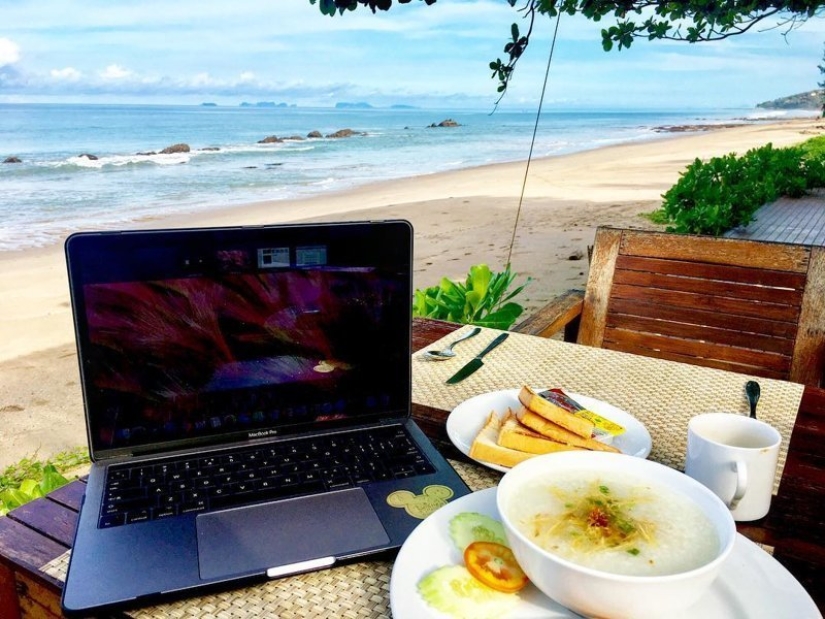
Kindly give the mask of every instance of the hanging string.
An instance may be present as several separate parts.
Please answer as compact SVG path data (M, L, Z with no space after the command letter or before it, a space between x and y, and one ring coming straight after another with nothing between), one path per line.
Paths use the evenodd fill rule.
M519 199L515 222L513 228L511 240L509 245L506 266L509 268L511 261L517 230L521 214L523 202L529 170L535 144L538 127L549 77L549 72L552 60L560 22L561 10L557 14L556 21L549 54L535 122L534 126L527 160Z

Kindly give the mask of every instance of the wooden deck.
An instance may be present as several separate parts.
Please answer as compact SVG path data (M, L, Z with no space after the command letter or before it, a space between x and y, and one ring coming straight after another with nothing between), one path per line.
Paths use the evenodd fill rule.
M754 213L754 220L749 225L729 231L724 236L733 238L772 241L814 246L825 246L825 191L816 194L796 199L784 198L763 206Z

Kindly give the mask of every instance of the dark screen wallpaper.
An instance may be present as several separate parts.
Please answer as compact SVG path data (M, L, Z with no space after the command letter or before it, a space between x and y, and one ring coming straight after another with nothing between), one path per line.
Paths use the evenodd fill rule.
M102 283L85 285L85 305L91 351L86 365L89 405L104 416L92 438L98 448L116 448L238 432L270 431L299 424L318 424L361 415L370 416L405 407L406 390L397 387L408 379L408 347L398 345L407 315L397 311L409 305L408 290L374 268L326 268L264 272L229 273L155 281Z

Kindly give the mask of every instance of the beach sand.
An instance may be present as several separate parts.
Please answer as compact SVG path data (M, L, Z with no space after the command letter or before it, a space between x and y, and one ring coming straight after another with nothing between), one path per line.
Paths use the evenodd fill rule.
M657 140L614 146L531 162L525 183L525 162L493 165L374 184L354 190L298 201L272 201L171 218L143 221L134 227L163 227L265 224L283 222L403 218L412 222L415 230L415 287L435 286L442 276L463 279L471 265L483 262L500 271L509 260L519 283L529 276L532 281L517 300L526 308L525 316L568 288L584 288L588 272L587 251L598 225L641 228L660 228L639 215L657 210L666 191L690 162L772 143L779 148L825 133L825 125L819 119L809 118L691 133L670 133ZM0 253L0 469L31 454L41 458L86 443L86 439L62 245L34 250ZM518 205L522 184L525 188L523 204Z

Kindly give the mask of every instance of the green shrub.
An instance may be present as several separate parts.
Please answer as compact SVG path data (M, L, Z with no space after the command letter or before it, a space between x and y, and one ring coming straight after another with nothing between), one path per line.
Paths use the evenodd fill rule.
M511 292L510 288L515 280L516 275L511 273L509 265L503 272L493 273L486 264L479 264L471 267L464 283L455 282L443 277L439 285L415 291L413 302L413 316L438 319L465 324L471 324L507 330L523 312L523 307L511 300L523 290L529 280Z
M84 448L77 449L55 455L49 462L43 462L30 458L25 458L19 462L6 468L0 476L0 516L4 515L11 510L37 498L43 496L70 482L63 473L89 462L88 451Z
M798 146L805 152L806 157L817 158L825 156L825 136L818 136L809 139L805 142Z
M747 225L758 208L783 196L800 197L812 188L825 186L825 141L821 142L786 148L776 149L771 144L750 150L740 157L733 153L720 157L714 157L705 162L697 159L681 174L678 182L663 195L662 213L669 224L669 232L718 235L738 226Z
M4 515L9 511L37 498L43 497L50 492L64 485L70 481L59 473L54 465L49 464L43 467L41 479L37 480L29 478L22 481L19 486L7 489L0 493L0 515Z

